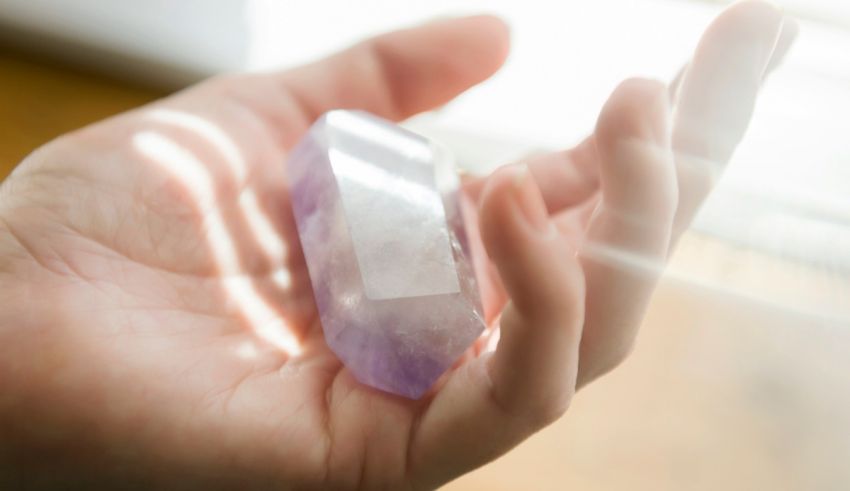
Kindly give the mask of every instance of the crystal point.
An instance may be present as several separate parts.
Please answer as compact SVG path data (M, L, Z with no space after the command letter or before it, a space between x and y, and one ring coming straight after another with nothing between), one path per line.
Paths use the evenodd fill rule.
M420 398L475 340L484 328L482 310L463 220L458 183L451 156L443 148L418 135L364 112L335 110L320 118L291 152L287 167L293 210L327 344L361 383L409 398Z

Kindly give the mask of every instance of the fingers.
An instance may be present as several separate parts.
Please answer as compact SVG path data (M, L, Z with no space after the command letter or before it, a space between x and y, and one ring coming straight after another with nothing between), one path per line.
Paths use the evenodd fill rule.
M534 162L532 180L522 171L503 169L490 179L482 192L481 221L483 241L512 300L501 314L501 338L495 352L460 367L440 390L414 432L410 468L425 486L439 483L494 458L561 413L577 387L615 367L630 350L670 246L682 185L692 194L696 191L688 174L681 172L681 158L674 162L673 141L684 156L725 162L746 128L756 93L776 47L779 21L775 9L760 2L747 1L734 6L709 28L691 65L681 75L672 94L660 83L643 80L628 80L617 89L602 111L590 148L581 160L568 153ZM589 221L586 239L580 248L579 265L564 238L553 231L545 212L567 205L557 202L558 182L575 183L591 197L602 191L600 203ZM584 159L598 165L598 174L569 174L586 171L573 166ZM678 97L675 136L672 129L670 103Z
M761 1L745 1L734 5L721 14L706 31L682 80L679 92L674 125L673 142L676 159L680 200L674 227L674 236L680 234L688 225L742 138L751 118L759 88L777 46L786 51L794 35L793 27L789 27L785 45L778 43L783 24L782 14L774 7Z
M555 213L583 202L598 191L599 177L593 137L590 137L573 149L534 157L528 161L531 172L540 187L549 212ZM799 28L796 22L791 19L784 19L779 37L771 55L770 61L764 71L764 76L768 75L779 65L798 34ZM721 25L742 23L745 16L742 12L755 8L751 4L758 4L757 8L764 8L765 3L748 1L733 7L730 13L724 13L718 21ZM669 92L671 103L676 104L680 95L682 84L689 71L689 65L684 65L670 83ZM719 67L715 66L708 69L698 66L704 73L712 73ZM483 187L484 178L480 182L472 183L472 187ZM688 212L682 211L682 217L687 216ZM683 209L689 208L687 200ZM735 41L730 41L730 45L736 46ZM692 159L696 163L700 159Z
M599 175L594 137L590 136L577 146L569 150L542 155L529 160L528 165L530 172L539 186L548 210L552 213L556 213L584 201L598 190L599 182Z
M780 35L773 53L767 67L763 78L765 78L780 66L797 37L799 33L799 26L797 22L790 18L784 18ZM669 91L671 100L674 104L677 100L682 81L688 69L688 63L681 67L672 80L669 85Z
M547 408L557 411L566 407L567 388L574 386L578 344L583 317L583 278L574 252L551 224L539 189L526 167L504 169L492 179L482 198L481 217L483 239L489 255L494 262L511 300L503 311L500 324L501 336L499 346L491 362L492 389L495 397L510 412L530 411L536 414L545 414Z
M664 85L658 82L634 79L625 82L618 87L603 109L596 128L596 145L600 168L602 199L590 221L586 240L580 249L587 285L586 320L581 342L578 384L582 385L616 366L629 353L667 253L677 198L676 178L670 145L670 123L668 94Z
M507 26L493 16L476 16L429 23L421 26L389 33L362 42L349 49L312 64L283 72L237 78L230 91L270 119L275 127L296 132L303 129L328 110L338 108L363 109L386 118L398 120L445 103L466 89L487 78L501 66L507 56L509 41ZM303 122L302 127L292 129L291 119Z
M527 161L528 169L539 187L549 213L554 214L581 203L598 191L599 179L594 139L592 135L574 147L567 150L532 156ZM479 197L490 176L473 178L463 185L469 196Z
M765 78L780 66L797 37L799 33L799 25L794 19L786 17L783 21L780 35L765 71ZM685 64L679 69L669 85L669 89L671 100L675 103L677 100L682 81L688 69L688 64Z
M526 169L514 167L500 169L490 180L483 192L481 208L481 225L484 242L512 299L500 318L501 337L496 350L460 367L439 392L421 421L414 442L413 467L429 467L432 478L435 468L442 479L448 479L465 470L491 460L562 414L570 401L575 383L584 304L583 277L574 253L550 223L540 191Z

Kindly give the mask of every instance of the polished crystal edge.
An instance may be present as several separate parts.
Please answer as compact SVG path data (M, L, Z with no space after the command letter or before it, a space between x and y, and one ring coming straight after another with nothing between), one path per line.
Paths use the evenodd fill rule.
M365 112L336 110L322 116L291 152L286 167L295 219L327 345L362 384L410 398L420 398L480 335L484 328L481 303L464 224L458 179L450 153L441 146L407 130Z

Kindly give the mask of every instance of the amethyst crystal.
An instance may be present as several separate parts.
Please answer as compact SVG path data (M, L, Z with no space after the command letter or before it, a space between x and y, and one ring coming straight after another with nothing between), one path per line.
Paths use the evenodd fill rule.
M331 111L318 120L291 153L287 165L293 208L327 344L358 380L373 387L411 398L419 398L469 348L484 328L481 303L465 233L458 192L458 179L449 153L422 137L362 111Z

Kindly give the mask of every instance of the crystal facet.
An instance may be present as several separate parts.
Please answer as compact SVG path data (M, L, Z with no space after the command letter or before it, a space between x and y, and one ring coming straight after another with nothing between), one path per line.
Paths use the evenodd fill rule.
M420 398L475 340L484 328L481 303L466 237L457 178L449 152L422 137L365 112L336 110L322 116L290 154L287 167L293 210L327 344L361 383L410 398Z

